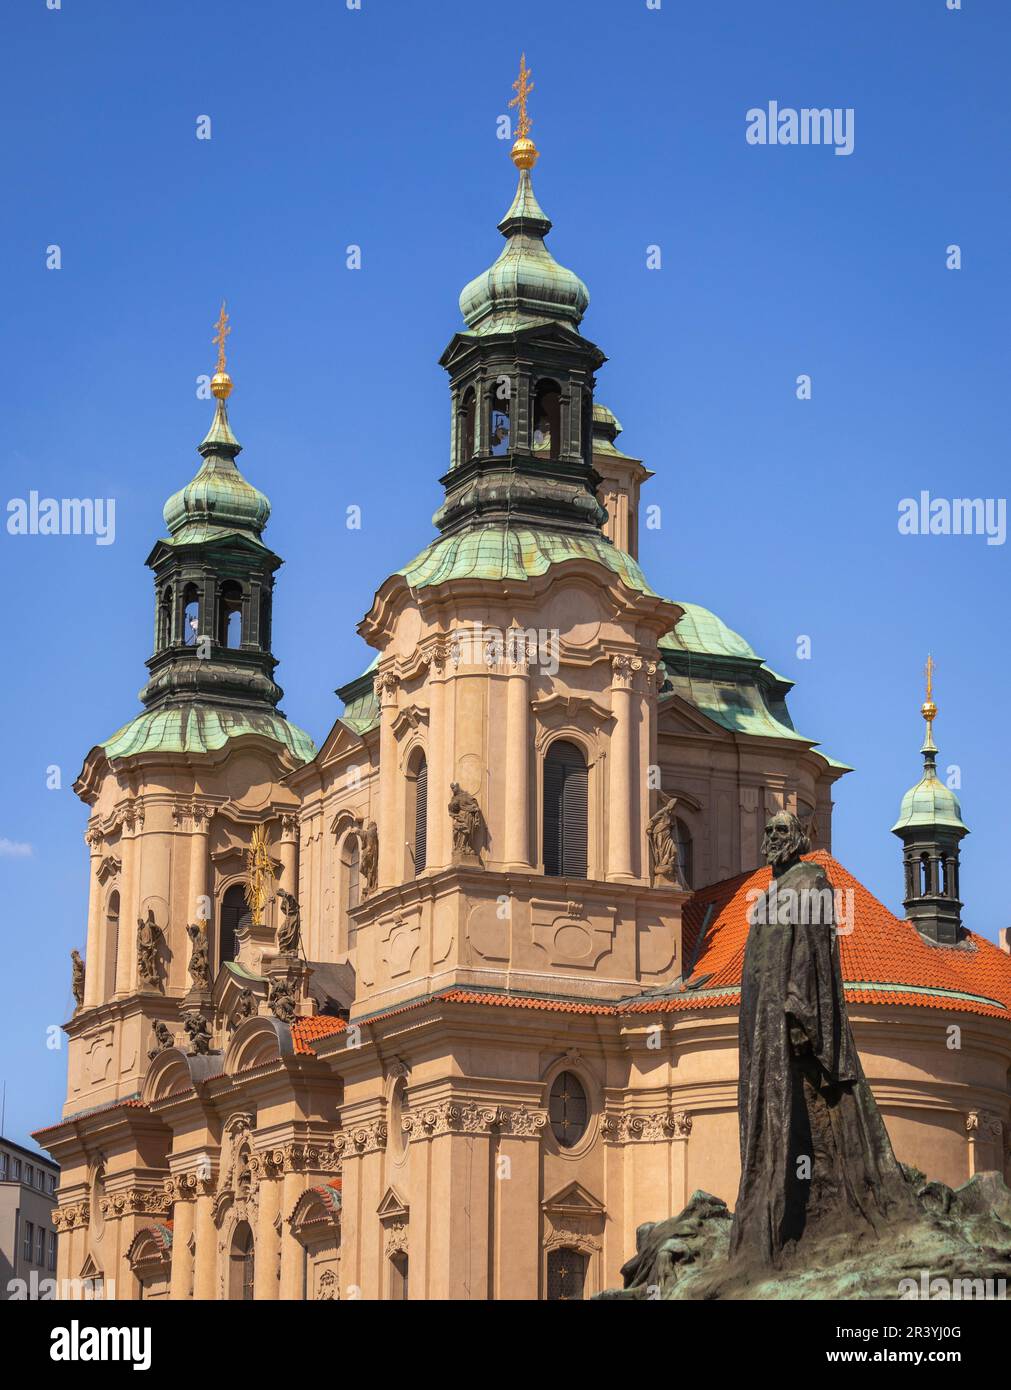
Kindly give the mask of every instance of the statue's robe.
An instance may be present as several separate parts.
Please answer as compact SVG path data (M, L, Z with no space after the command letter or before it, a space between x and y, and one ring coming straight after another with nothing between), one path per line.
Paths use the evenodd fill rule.
M768 1265L807 1235L862 1230L878 1232L887 1221L913 1215L913 1195L895 1159L887 1133L861 1066L847 1018L829 882L819 864L800 860L773 881L778 891L773 900L768 892L753 906L742 974L739 1056L739 1103L742 1170L729 1254ZM791 1022L803 1030L809 1048L797 1053L789 1038Z

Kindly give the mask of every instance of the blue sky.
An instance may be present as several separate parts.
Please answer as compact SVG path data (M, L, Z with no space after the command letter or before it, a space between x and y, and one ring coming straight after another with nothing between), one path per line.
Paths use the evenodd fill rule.
M977 536L900 536L896 510L906 495L1006 497L1008 418L1008 5L974 0L955 13L941 0L789 0L646 6L645 0L365 1L353 12L336 0L175 0L172 5L23 1L0 20L0 156L6 208L0 232L3 499L41 495L116 498L116 541L0 534L0 563L9 616L3 691L5 794L0 812L0 867L7 905L2 1065L11 1138L57 1118L65 1087L65 1052L46 1049L46 1029L70 1014L69 948L83 945L87 900L86 811L70 789L86 752L136 713L153 631L152 584L142 561L162 529L162 503L194 473L211 409L196 397L196 376L213 368L212 325L223 296L231 311L232 424L245 449L239 464L274 504L267 540L287 561L279 576L274 632L286 713L321 740L340 709L332 693L371 659L354 629L381 581L426 545L448 455L448 393L437 358L459 324L457 293L496 256L516 176L496 131L523 48L533 72L537 196L556 225L548 244L591 288L583 330L609 354L597 391L626 427L621 443L657 472L643 499L662 506L662 529L644 533L641 562L659 591L712 608L797 686L791 703L797 727L856 769L837 789L835 853L892 907L900 908L900 851L888 827L919 766L921 671L928 649L936 656L940 765L959 764L969 837L962 858L967 924L990 936L1007 923L1007 549ZM768 104L854 109L855 150L748 145L745 112ZM362 246L362 270L344 268L348 244ZM343 526L350 503L363 508L362 531ZM962 247L962 270L946 269L948 245ZM796 399L799 374L811 374L812 399ZM46 247L61 247L62 269L46 270ZM649 245L661 247L662 270L646 270ZM210 115L212 139L195 139L200 115ZM811 659L797 659L798 636L811 637ZM47 790L46 768L56 765L63 787Z

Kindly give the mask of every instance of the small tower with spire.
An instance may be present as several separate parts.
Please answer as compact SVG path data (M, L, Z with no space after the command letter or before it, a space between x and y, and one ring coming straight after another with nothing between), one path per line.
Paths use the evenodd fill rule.
M156 605L155 650L147 663L151 676L140 697L147 708L193 702L273 711L283 693L272 677L277 662L271 653L271 604L275 570L283 563L261 540L271 510L268 498L241 475L235 461L242 448L230 428L226 404L234 386L227 369L225 343L231 331L223 302L213 341L218 348L216 368L210 384L217 405L211 427L198 449L204 461L192 481L167 501L163 512L170 536L157 542L146 562L155 572Z
M453 430L450 471L442 478L447 498L433 520L444 535L501 520L559 530L599 533L607 516L595 493L600 480L592 464L594 372L607 360L599 348L579 333L579 326L590 299L586 286L575 273L557 263L544 243L552 225L534 195L531 172L540 154L529 132L532 124L527 102L533 86L524 56L516 83L517 134L509 155L520 174L514 200L498 226L506 242L495 262L463 288L459 302L466 328L456 334L440 360L449 373L453 404Z
M922 777L903 797L898 818L892 829L904 845L905 895L904 903L906 915L924 938L941 945L957 945L962 935L959 866L960 842L969 831L963 821L959 799L938 778L936 769L937 751L933 735L933 723L938 711L933 696L935 663L929 654L925 669L927 695L920 709L927 729L921 751L924 761Z

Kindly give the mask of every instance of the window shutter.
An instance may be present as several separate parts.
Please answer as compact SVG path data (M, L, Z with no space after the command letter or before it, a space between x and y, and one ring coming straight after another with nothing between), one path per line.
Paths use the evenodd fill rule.
M414 866L416 875L422 872L426 866L427 852L427 761L422 759L417 771L415 790L415 811Z
M556 876L585 878L587 873L587 826L588 822L587 769L581 751L572 743L560 742L552 745L544 764L543 775L543 856L546 876Z

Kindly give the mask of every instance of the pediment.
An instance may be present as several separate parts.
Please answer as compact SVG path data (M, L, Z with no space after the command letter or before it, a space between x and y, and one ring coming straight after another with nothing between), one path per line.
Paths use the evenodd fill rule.
M316 755L315 762L320 768L336 762L349 755L360 754L363 744L361 736L356 733L343 720L337 719Z
M554 1196L543 1201L542 1207L546 1214L576 1216L604 1216L605 1206L580 1183L574 1180L557 1192Z
M391 1186L387 1190L377 1208L377 1214L382 1221L397 1219L406 1220L409 1214L409 1207L397 1191L395 1187Z
M665 700L658 712L657 732L659 737L685 735L730 740L734 736L725 727L709 717L680 695L670 694Z

